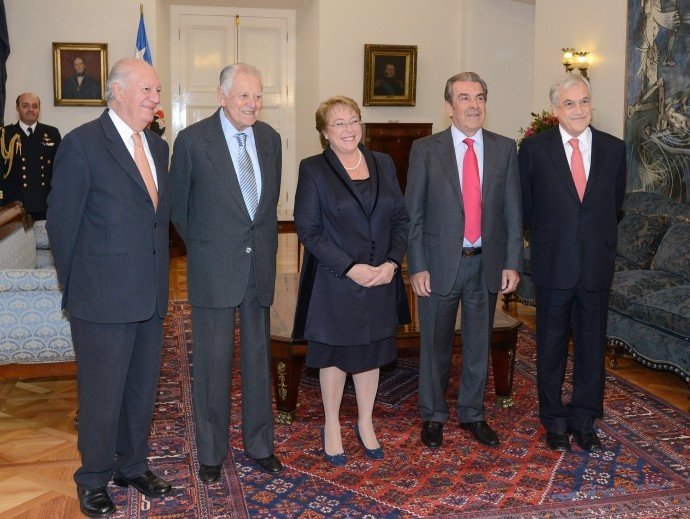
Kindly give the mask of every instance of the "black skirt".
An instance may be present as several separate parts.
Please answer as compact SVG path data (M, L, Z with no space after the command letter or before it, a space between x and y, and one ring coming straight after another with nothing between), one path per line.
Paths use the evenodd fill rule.
M311 368L319 368L336 367L348 373L357 373L371 370L393 362L397 356L395 337L390 337L365 345L334 346L318 342L308 341L305 365Z

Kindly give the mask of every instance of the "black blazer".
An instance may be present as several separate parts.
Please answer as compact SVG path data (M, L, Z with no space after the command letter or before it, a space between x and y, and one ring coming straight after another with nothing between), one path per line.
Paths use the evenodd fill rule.
M584 288L591 291L608 289L612 281L617 239L617 215L622 205L626 182L626 164L625 145L622 140L592 128L592 151L590 172L583 200L579 201L558 127L524 140L519 151L519 164L521 176L524 219L525 226L530 230L531 274L536 284L549 288L566 289L574 287L580 279Z
M389 258L401 265L406 248L409 221L391 157L382 153L372 152L360 145L370 173L373 202L373 207L369 216L365 210L360 191L350 178L333 151L329 147L321 154L304 159L300 164L294 216L298 237L306 249L305 262L302 272L293 337L336 345L362 345L394 335L399 320L398 307L407 309L407 301L399 272L388 285L364 288L345 276L352 264L361 263L378 266Z
M106 109L98 119L82 125L66 135L56 157L52 188L48 201L47 229L60 283L63 287L63 305L72 316L88 321L102 323L124 323L148 320L156 312L162 317L166 316L168 300L168 235L171 195L168 185L168 144L148 129L144 131L156 166L159 202L156 212L137 166L115 127Z

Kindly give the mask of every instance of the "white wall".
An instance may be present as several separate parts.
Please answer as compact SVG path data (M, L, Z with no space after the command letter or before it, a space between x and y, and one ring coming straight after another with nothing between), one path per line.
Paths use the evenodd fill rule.
M318 0L305 0L298 8L296 14L297 45L296 50L296 95L295 99L296 117L296 155L298 163L303 158L319 153L321 149L315 126L314 114L319 103L319 79L320 58L319 39L320 35L319 20L319 11L320 5Z
M448 126L448 120L443 111L443 88L448 77L461 70L460 37L460 21L461 3L456 0L428 0L424 2L409 0L349 0L345 9L342 3L329 0L321 0L319 6L319 100L338 94L348 95L361 104L363 95L363 60L365 43L380 44L418 45L416 107L363 107L363 120L367 122L432 122L435 132Z
M593 62L589 71L593 93L593 126L623 139L626 26L627 5L625 0L536 0L534 60L534 93L532 107L535 112L549 108L548 91L553 79L565 71L560 62L561 48L570 47L591 52Z
M534 5L532 1L518 0L464 0L462 18L462 47L464 61L463 69L476 72L487 82L489 91L485 127L507 137L518 138L519 129L529 124L533 90L534 70L532 58L534 50Z
M58 127L62 134L81 124L97 117L103 111L103 107L82 107L54 106L52 42L108 43L108 67L120 58L133 56L139 19L139 4L144 4L147 34L152 49L155 65L157 33L155 10L156 0L101 0L95 1L73 0L10 0L5 2L11 50L7 63L8 78L6 88L5 122L10 123L17 120L15 101L18 94L27 91L35 92L41 99L41 121Z

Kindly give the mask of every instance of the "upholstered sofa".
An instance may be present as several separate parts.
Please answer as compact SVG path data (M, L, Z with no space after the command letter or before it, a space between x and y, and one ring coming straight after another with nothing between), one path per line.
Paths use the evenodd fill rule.
M73 374L75 370L74 356L69 323L61 309L61 293L51 255L44 221L33 223L19 203L14 203L0 209L0 376L13 377L46 376Z
M673 371L690 383L690 206L652 193L638 192L627 194L624 203L624 213L618 227L618 243L615 272L609 302L607 335L609 339L610 366L617 367L616 355L622 348L648 367Z

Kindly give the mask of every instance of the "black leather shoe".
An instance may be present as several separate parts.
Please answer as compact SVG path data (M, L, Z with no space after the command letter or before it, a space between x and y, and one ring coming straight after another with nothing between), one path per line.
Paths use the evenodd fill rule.
M206 484L210 484L215 482L219 480L221 473L221 465L208 465L200 464L198 473L200 478L202 482Z
M86 489L77 485L77 494L79 501L80 509L83 514L89 517L100 517L115 512L115 507L109 496L105 487L93 489Z
M579 447L586 451L591 452L597 452L602 451L602 445L594 429L592 429L585 431L579 431L571 430L575 437L577 443Z
M499 445L499 439L497 435L484 420L479 421L460 423L460 427L471 432L476 440L481 443L488 446L495 446Z
M282 465L278 458L273 454L265 458L260 458L255 460L262 471L271 474L275 474L279 472L283 469Z
M443 423L432 421L425 421L422 427L421 434L422 441L424 445L431 449L435 449L440 447L443 441Z
M546 440L547 445L550 450L560 452L568 452L571 450L568 435L565 433L560 433L547 431Z
M133 486L138 491L142 494L148 497L161 497L171 492L173 487L166 481L153 474L149 469L141 475L135 478L127 478L119 476L114 477L113 482L117 485L121 487Z

